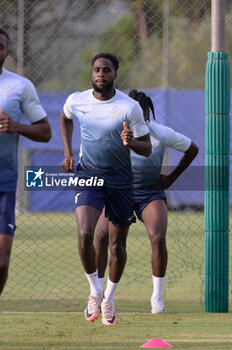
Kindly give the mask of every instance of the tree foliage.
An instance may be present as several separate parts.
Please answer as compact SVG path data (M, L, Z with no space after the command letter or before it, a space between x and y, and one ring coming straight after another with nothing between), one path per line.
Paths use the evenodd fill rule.
M163 46L168 50L168 87L187 87L200 88L204 87L204 74L207 52L210 48L210 2L206 0L177 0L169 1L169 39L167 43L163 39L163 28L164 0L62 0L25 0L24 64L25 73L43 91L48 91L82 90L91 86L91 59L94 54L101 51L109 51L117 55L121 61L117 83L118 88L128 89L132 87L148 88L162 86L162 74L164 67ZM17 64L16 50L17 28L17 0L0 0L0 14L1 26L8 31L11 37L11 56ZM120 6L121 14L117 14L112 10L117 2ZM227 31L231 31L231 20L227 26ZM230 17L231 2L227 10Z
M136 34L134 25L131 14L127 14L120 19L116 24L112 25L107 28L106 32L99 36L95 42L87 48L81 56L82 64L78 75L82 83L80 87L86 88L90 86L91 80L91 73L92 69L91 64L92 57L97 53L102 52L110 52L114 54L119 58L120 64L120 73L117 80L118 85L121 86L127 87L127 80L128 74L131 68L131 65L134 61L136 54L139 49L136 40Z

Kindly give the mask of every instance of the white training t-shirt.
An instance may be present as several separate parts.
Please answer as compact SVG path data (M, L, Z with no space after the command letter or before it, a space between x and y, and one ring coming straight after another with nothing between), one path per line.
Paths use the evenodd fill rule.
M21 76L3 69L0 75L0 109L15 121L20 123L24 114L27 116L31 123L37 122L46 116L46 113L41 105L35 88L31 81ZM17 178L18 172L17 174L18 142L19 134L10 134L3 132L5 133L0 133L0 178L0 192L13 192L16 190Z
M142 157L131 150L131 156L132 166L134 174L134 187L135 189L147 187L154 185L159 181L165 148L168 147L172 148L178 151L185 152L187 151L191 144L191 139L181 134L166 126L158 124L152 121L147 124L150 134L151 141L152 145L152 154L148 157Z
M78 168L78 175L97 176L104 178L106 186L117 188L131 188L133 184L133 175L131 167L130 154L129 148L124 146L120 136L123 129L123 122L126 121L128 126L136 137L140 137L150 133L144 121L142 109L138 103L119 90L116 90L115 94L111 99L104 101L96 99L93 94L93 88L86 91L70 95L66 101L64 108L64 113L69 119L78 118L81 130L81 136L82 154Z

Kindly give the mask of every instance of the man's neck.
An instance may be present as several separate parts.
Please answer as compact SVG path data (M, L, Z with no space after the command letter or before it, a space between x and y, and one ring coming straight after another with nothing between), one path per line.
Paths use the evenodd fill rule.
M105 92L107 93L96 92L94 89L93 94L96 99L104 101L107 100L111 99L115 94L116 92L114 88L112 90Z

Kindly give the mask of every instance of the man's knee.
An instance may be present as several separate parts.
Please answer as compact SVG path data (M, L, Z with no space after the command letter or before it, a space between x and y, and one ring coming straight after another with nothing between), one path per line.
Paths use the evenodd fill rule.
M9 265L10 261L10 253L6 253L4 254L0 254L0 277L8 272Z
M93 243L94 233L92 229L88 227L79 227L78 232L79 245L80 244L84 247L91 246Z
M108 232L105 232L100 235L97 235L95 239L95 245L96 249L103 249L107 247L108 248L109 241L108 236Z
M166 233L161 231L152 231L154 232L149 232L149 236L151 244L152 247L156 247L160 249L162 249L166 247Z
M9 266L10 260L11 251L13 239L11 236L7 235L3 234L5 235L0 235L0 271L7 271Z
M124 240L118 240L114 242L111 242L109 245L109 247L110 251L112 255L118 256L124 253L125 253L126 249L126 241Z

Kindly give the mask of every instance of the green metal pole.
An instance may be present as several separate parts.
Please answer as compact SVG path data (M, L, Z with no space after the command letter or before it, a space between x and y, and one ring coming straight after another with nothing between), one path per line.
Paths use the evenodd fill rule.
M205 312L228 312L229 276L229 177L230 173L229 162L230 130L230 70L228 60L228 55L225 51L225 0L212 0L211 33L211 52L208 53L208 59L206 67L205 98L206 126L205 133L205 150L206 154L205 161L205 262Z
M230 122L230 70L228 60L228 54L225 52L209 52L206 68L205 101L206 122L205 141L205 151L206 153L205 162L205 254L205 312L228 312L229 271L229 169Z

